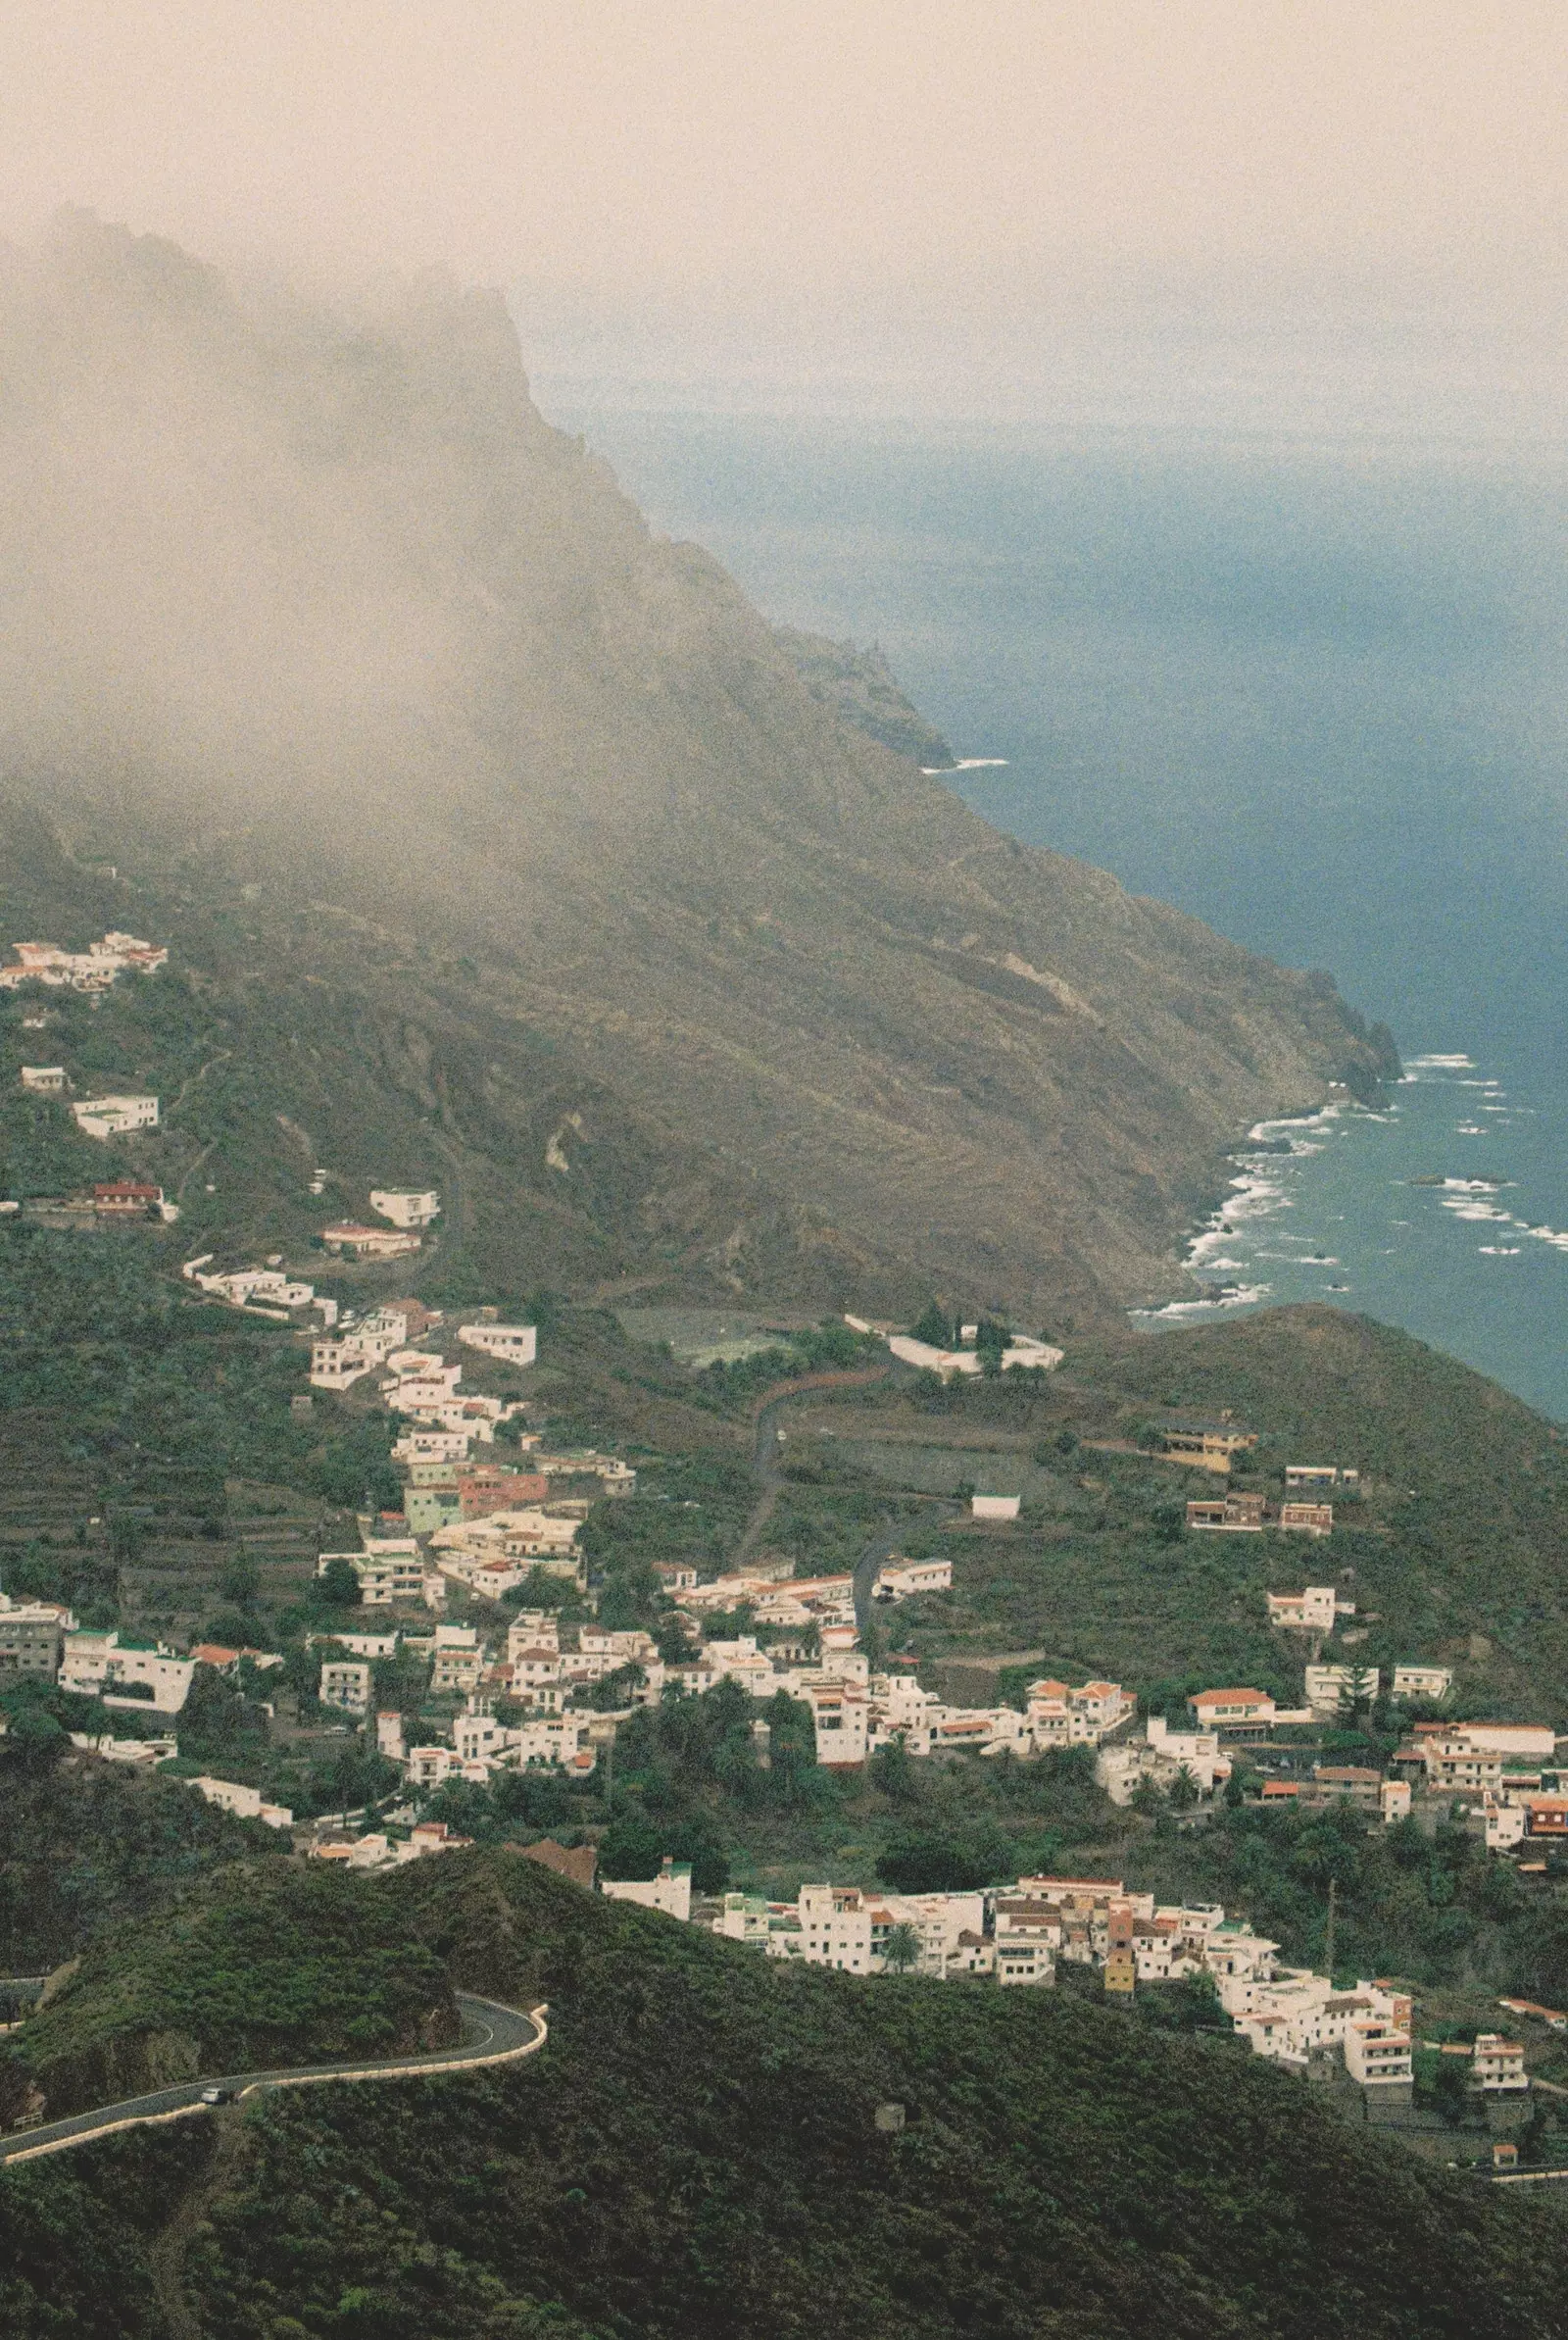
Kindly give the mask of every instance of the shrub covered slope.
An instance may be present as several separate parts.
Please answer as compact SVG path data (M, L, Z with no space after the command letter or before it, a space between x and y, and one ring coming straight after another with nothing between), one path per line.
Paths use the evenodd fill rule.
M1123 2340L1156 2331L1175 2340L1542 2340L1557 2330L1558 2212L1465 2186L1347 2126L1300 2084L1229 2046L1170 2037L1074 1997L795 1972L645 1913L609 1907L507 1853L458 1856L356 1892L403 1917L465 1984L553 2006L550 2047L523 2066L466 2078L275 2099L247 2119L245 2150L210 2195L185 2272L199 2328L238 2340L353 2333L393 2340L548 2333L815 2336L976 2333ZM58 2178L64 2282L119 2166L79 2159ZM22 2337L50 2328L15 2252L10 2328ZM120 2248L133 2271L141 2245L117 2210L93 2249ZM886 2102L906 2108L902 2135L879 2133L874 2114ZM31 2171L22 2198L35 2223L50 2181ZM148 2140L154 2184L170 2146Z
M383 1896L331 1869L268 1861L219 1869L203 1890L158 1922L100 1934L27 2023L12 2059L43 2093L45 2113L54 2117L202 2073L262 2069L335 2058L376 2058L449 2044L460 2035L455 2004L440 1961L416 1940Z

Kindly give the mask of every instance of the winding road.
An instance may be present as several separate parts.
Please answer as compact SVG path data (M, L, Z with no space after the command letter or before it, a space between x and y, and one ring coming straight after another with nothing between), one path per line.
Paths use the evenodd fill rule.
M0 2166L66 2150L132 2126L165 2122L211 2109L202 2102L205 2090L222 2089L224 2102L240 2102L265 2090L313 2084L427 2077L516 2061L543 2048L548 2037L546 2005L524 2014L471 1994L457 1992L454 1997L464 2020L464 2040L450 2049L355 2066L327 2064L200 2078L0 2138Z
M783 1419L790 1404L834 1388L868 1386L883 1380L899 1381L906 1377L899 1368L880 1367L864 1371L808 1376L777 1386L763 1398L755 1416L753 1469L760 1492L740 1543L725 1565L731 1571L741 1571L755 1552L766 1528L783 1482L780 1449ZM907 1517L879 1531L861 1551L852 1572L857 1625L863 1631L872 1614L872 1592L882 1562L901 1549L911 1525ZM949 1498L926 1497L920 1499L943 1516L960 1516L963 1506Z

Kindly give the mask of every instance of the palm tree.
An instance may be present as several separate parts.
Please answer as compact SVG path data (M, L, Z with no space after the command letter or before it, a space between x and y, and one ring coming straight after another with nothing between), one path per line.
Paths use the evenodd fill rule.
M1179 1767L1169 1788L1169 1800L1172 1810L1179 1812L1191 1811L1200 1800L1200 1789L1199 1781L1189 1767L1184 1764Z
M920 1941L917 1929L908 1921L900 1921L891 1928L882 1952L884 1964L889 1970L902 1973L909 1970L917 1965L920 1957Z

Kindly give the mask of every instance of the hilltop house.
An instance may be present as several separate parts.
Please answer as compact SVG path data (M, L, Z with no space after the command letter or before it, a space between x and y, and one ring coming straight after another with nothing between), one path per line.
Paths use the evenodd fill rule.
M440 1211L439 1191L371 1190L368 1197L371 1209L401 1229L423 1228L432 1222Z
M260 1819L267 1825L279 1830L291 1827L293 1819L292 1809L267 1802L258 1788L209 1775L199 1775L189 1779L188 1784L209 1803L237 1817Z
M533 1365L537 1356L537 1327L532 1324L514 1325L482 1320L459 1325L458 1338L463 1344L502 1362L521 1369Z
M107 1094L74 1101L69 1110L82 1133L101 1141L158 1125L160 1105L157 1096L137 1094Z
M1228 1475L1237 1455L1257 1446L1257 1434L1225 1422L1192 1422L1162 1425L1160 1431L1164 1453L1171 1459L1195 1468L1205 1469L1219 1475Z
M1057 1745L1084 1744L1098 1745L1137 1714L1137 1699L1117 1683L1094 1679L1075 1689L1055 1679L1044 1678L1028 1685L1026 1716L1035 1752Z
M69 1632L65 1638L59 1681L62 1689L101 1697L106 1706L172 1714L182 1711L195 1670L195 1660L179 1657L165 1644L123 1640L117 1630Z
M1286 1500L1280 1507L1279 1525L1282 1530L1290 1532L1304 1532L1317 1537L1329 1535L1333 1531L1334 1518L1332 1505L1320 1502Z
M64 1067L40 1067L23 1066L20 1070L21 1085L26 1090L43 1094L63 1094L67 1085L67 1076Z
M101 992L111 987L121 972L152 973L168 963L168 947L154 945L126 933L112 930L82 953L73 953L47 942L19 942L15 947L19 965L0 969L0 989L16 989L28 982L85 992Z
M1151 1716L1143 1738L1102 1746L1097 1758L1096 1777L1115 1805L1128 1806L1143 1781L1167 1791L1184 1771L1203 1795L1212 1793L1217 1783L1231 1776L1231 1761L1221 1754L1217 1731L1172 1731L1164 1717Z
M345 1221L331 1223L321 1230L320 1240L326 1251L360 1260L387 1259L415 1253L421 1248L421 1237L412 1230L396 1228L370 1228L357 1222Z
M119 1220L163 1218L170 1207L165 1204L164 1192L161 1186L129 1180L121 1180L95 1184L93 1191L93 1204L96 1217Z
M1332 1633L1339 1618L1355 1615L1355 1603L1342 1599L1332 1586L1309 1586L1298 1593L1270 1593L1265 1596L1270 1625L1286 1629Z
M1392 1677L1392 1695L1396 1700L1415 1700L1439 1703L1450 1694L1453 1679L1451 1669L1437 1666L1413 1664L1394 1666Z
M1264 1524L1265 1499L1261 1493L1233 1492L1206 1498L1189 1500L1186 1506L1186 1523L1189 1529L1227 1532L1260 1532Z
M649 1880L615 1880L601 1878L599 1890L606 1899L629 1903L657 1911L682 1921L689 1921L691 1911L691 1868L689 1864L676 1864L666 1856L658 1876Z
M871 1595L878 1602L893 1603L924 1593L948 1590L952 1586L953 1565L950 1558L912 1561L901 1556L892 1556L880 1566Z
M887 1345L892 1356L919 1369L933 1371L946 1381L957 1376L976 1377L984 1371L984 1363L977 1348L966 1347L947 1351L904 1333L888 1335ZM1002 1371L1017 1369L1052 1370L1062 1362L1063 1350L1029 1336L1010 1334L999 1358ZM977 1335L978 1326L961 1328L964 1334Z

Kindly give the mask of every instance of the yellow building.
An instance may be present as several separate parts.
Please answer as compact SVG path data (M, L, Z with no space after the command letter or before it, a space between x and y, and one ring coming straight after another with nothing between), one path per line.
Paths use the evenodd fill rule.
M1226 1424L1190 1424L1177 1427L1168 1427L1163 1430L1164 1450L1169 1458L1195 1468L1201 1468L1220 1474L1229 1474L1235 1455L1257 1445L1257 1434Z
M1103 1974L1104 1988L1107 1994L1133 1995L1136 1983L1136 1956L1132 1947L1117 1947L1107 1952Z

